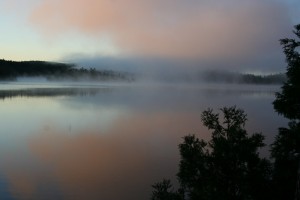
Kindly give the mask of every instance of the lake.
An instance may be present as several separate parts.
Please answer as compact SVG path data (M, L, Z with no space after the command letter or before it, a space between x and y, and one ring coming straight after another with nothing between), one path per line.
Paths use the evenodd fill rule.
M269 144L274 140L278 127L287 125L287 121L273 110L274 93L279 90L280 86L236 85L211 84L207 85L134 84L58 83L2 82L0 88L0 199L90 199L113 200L127 199L134 200L150 199L152 189L151 185L165 178L169 178L176 184L175 176L178 169L179 158L178 145L182 141L182 137L188 134L195 134L202 139L209 139L210 133L202 124L200 118L201 112L207 108L218 109L225 106L236 106L245 110L248 117L246 127L249 133L262 132L266 137L266 143ZM262 150L262 156L269 156L268 149Z

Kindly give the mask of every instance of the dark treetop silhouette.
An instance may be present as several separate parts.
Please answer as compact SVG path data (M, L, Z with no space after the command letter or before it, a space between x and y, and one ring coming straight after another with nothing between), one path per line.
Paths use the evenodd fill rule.
M274 159L273 168L267 159L259 158L258 149L263 146L263 135L259 134L248 135L244 127L246 120L246 116L243 111L234 107L221 109L224 118L222 123L219 118L219 114L214 114L210 109L202 113L202 122L208 129L213 130L211 140L207 142L203 140L200 140L193 135L185 136L183 143L179 145L181 158L177 177L180 184L179 189L175 192L170 182L167 179L153 185L152 200L187 199L193 200L194 199L213 200L224 199L255 200L259 199L300 200L300 57L299 50L300 42L293 39L281 39L281 44L283 47L287 63L286 81L282 87L282 91L276 94L276 100L273 102L274 108L278 113L291 120L288 128L283 127L279 128L279 133L276 137L274 142L271 146L271 157ZM295 35L300 39L300 24L295 26Z
M287 68L286 77L287 75L287 80L282 87L282 91L280 93L276 93L276 99L273 104L274 104L274 109L280 114L281 114L287 118L293 120L300 120L300 56L299 52L300 41L296 41L295 39L289 39L281 39L280 41L286 56ZM295 26L295 30L294 32L297 37L300 38L300 24Z
M274 182L274 191L276 199L293 199L300 200L300 125L300 57L299 50L300 42L294 39L285 38L280 40L283 49L286 56L287 68L286 77L287 75L287 80L282 87L281 92L276 94L276 100L273 102L274 108L277 112L290 120L288 128L283 127L279 128L279 133L276 137L271 150L272 156L275 160L274 165L274 174L273 178ZM296 35L299 40L300 36L300 24L295 26L294 34Z
M264 138L263 134L256 133L250 136L244 128L247 119L244 111L234 107L226 108L221 109L223 116L223 120L220 120L219 114L214 114L211 108L203 112L201 118L204 125L210 130L212 130L212 137L210 141L199 140L195 135L189 135L184 137L184 142L179 145L181 159L177 176L181 187L175 192L171 190L170 182L166 180L162 182L153 185L154 190L152 196L152 200L173 199L192 199L190 200L207 199L226 199L230 200L239 199L266 199L268 194L264 192L268 189L271 165L268 160L260 158L258 152L259 148L264 146L263 142Z

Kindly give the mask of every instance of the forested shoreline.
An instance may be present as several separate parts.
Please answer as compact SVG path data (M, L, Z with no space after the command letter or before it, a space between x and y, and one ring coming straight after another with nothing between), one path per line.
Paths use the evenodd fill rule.
M105 69L100 70L95 68L86 68L80 67L74 64L42 61L11 61L0 59L0 80L7 80L12 81L17 80L18 77L44 77L50 81L59 81L63 80L78 81L86 80L93 81L122 81L131 82L137 80L142 80L143 78L132 72L124 72ZM250 84L262 84L266 85L277 84L281 84L287 79L284 73L280 73L265 75L256 75L248 73L243 73L224 71L208 70L206 71L200 72L196 79L194 78L188 79L184 73L180 76L166 78L163 82L172 82L176 81L180 82L207 83L227 83ZM153 81L163 81L158 77L152 77Z
M202 74L203 80L207 82L228 83L232 83L253 84L282 84L286 79L286 75L283 73L278 73L263 75L257 75L249 73L242 73L232 72L222 71L210 70L212 71L207 71L203 73Z
M67 80L78 81L82 80L105 81L111 80L124 81L133 81L134 79L133 75L129 73L125 72L119 72L111 70L96 70L95 68L91 68L87 69L82 67L80 68L74 64L70 64L54 62L38 61L9 61L2 59L0 61L0 80L15 80L19 77L44 77L48 80L54 80L52 81L61 80Z

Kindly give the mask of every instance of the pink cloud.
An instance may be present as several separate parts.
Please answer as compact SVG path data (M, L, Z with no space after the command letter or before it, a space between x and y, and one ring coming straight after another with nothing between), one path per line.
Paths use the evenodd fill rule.
M257 0L249 2L244 1L230 0L219 3L213 3L189 0L186 1L174 0L65 0L43 0L39 6L34 9L30 19L33 24L49 35L56 33L62 33L75 30L94 37L101 36L101 34L107 34L111 36L116 44L126 51L136 54L169 57L177 57L207 59L214 57L230 59L243 57L257 53L257 49L265 50L272 40L275 44L281 36L280 34L286 27L290 27L288 18L284 7L277 3Z

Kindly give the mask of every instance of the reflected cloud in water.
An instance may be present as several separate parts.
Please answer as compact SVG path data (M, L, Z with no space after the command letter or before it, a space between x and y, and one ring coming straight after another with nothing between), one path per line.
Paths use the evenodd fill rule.
M4 100L0 102L0 121L1 125L0 140L0 172L2 183L0 197L6 196L13 199L97 199L106 200L130 199L135 200L148 199L151 192L151 184L165 178L172 177L174 182L179 160L178 145L184 135L195 134L204 139L209 138L209 132L202 125L200 119L201 112L208 107L215 108L235 105L246 110L249 119L248 128L249 132L262 131L267 137L268 143L272 141L278 126L285 125L285 121L274 113L271 103L274 97L275 87L231 86L227 88L223 86L151 86L145 87L133 85L118 87L114 86L72 87L27 88L7 90L0 90L0 96Z
M91 129L78 133L72 133L60 130L53 127L46 130L44 129L28 138L28 148L33 166L18 165L17 163L12 163L14 167L8 167L8 183L14 196L19 197L27 196L34 199L38 199L43 192L40 191L40 185L55 185L56 190L49 191L51 196L62 195L63 199L147 199L151 189L150 185L162 177L174 177L177 170L178 157L177 146L187 127L195 127L188 130L191 132L205 132L200 130L199 122L195 117L187 113L180 115L171 116L166 113L161 113L160 118L153 115L135 115L116 121L114 126L104 134L101 130ZM176 124L180 124L180 126L173 126Z

